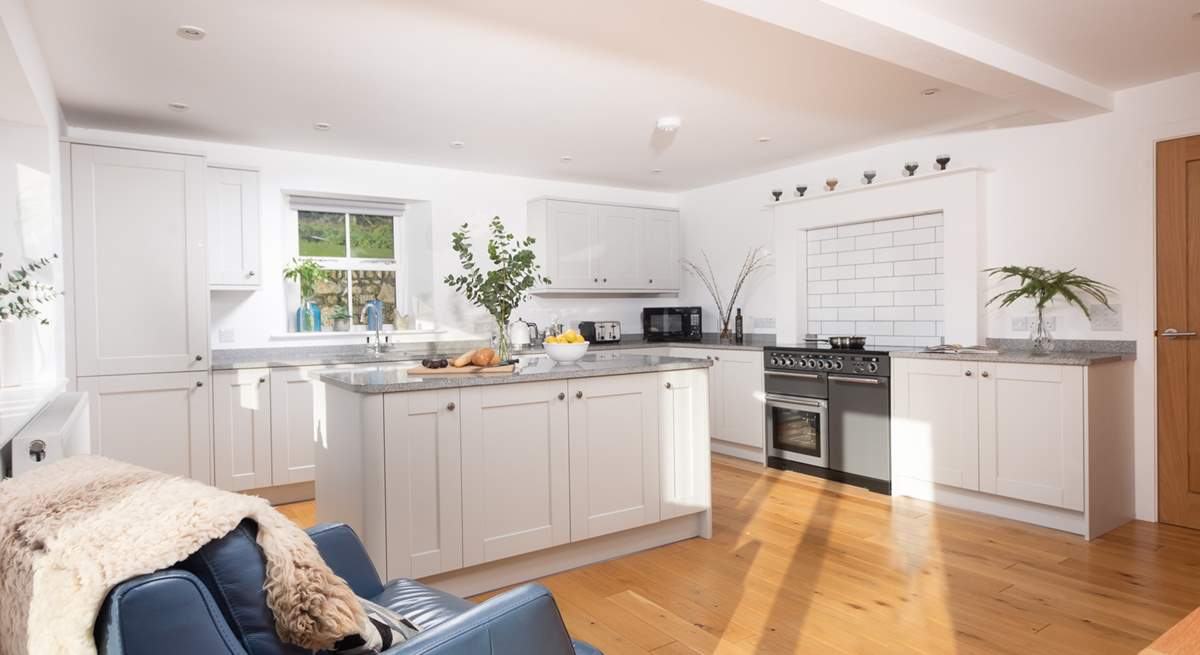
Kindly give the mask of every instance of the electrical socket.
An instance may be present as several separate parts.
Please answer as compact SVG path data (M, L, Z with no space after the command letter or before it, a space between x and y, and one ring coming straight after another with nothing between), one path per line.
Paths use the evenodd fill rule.
M1090 324L1092 330L1097 331L1120 331L1122 328L1122 321L1121 306L1113 304L1111 309L1100 304L1091 304L1088 309L1091 315Z
M218 333L218 339L220 343L232 343L236 341L234 329L220 329Z
M754 330L765 329L775 329L776 325L776 321L774 317L755 317L752 322Z
M1031 323L1030 318L1027 316L1011 317L1011 330L1014 332L1029 332Z

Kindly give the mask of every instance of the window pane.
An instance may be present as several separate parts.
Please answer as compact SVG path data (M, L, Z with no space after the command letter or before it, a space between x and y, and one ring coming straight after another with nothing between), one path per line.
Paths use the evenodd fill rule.
M355 324L366 324L362 311L368 301L379 300L383 302L383 323L395 326L396 298L396 271L378 271L356 270L352 272L353 294L355 305L354 320Z
M350 218L350 226L351 256L357 258L384 259L394 259L394 246L393 217L352 214Z
M329 270L329 280L317 283L314 291L315 295L314 301L318 306L321 313L322 330L331 330L335 314L338 307L348 307L347 282L347 271L341 270Z
M345 214L307 211L299 211L298 216L299 246L299 256L312 257L347 257L345 238Z

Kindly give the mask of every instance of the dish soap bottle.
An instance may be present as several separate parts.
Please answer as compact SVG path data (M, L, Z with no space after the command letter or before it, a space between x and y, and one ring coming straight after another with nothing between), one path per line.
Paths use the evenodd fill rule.
M740 308L737 308L735 320L735 343L740 344L744 343L743 320L742 313Z

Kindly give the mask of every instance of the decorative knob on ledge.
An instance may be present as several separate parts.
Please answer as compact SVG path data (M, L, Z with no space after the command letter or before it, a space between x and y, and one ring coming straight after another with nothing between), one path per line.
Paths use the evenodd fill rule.
M447 411L454 411L457 405L453 402L449 402L446 406Z

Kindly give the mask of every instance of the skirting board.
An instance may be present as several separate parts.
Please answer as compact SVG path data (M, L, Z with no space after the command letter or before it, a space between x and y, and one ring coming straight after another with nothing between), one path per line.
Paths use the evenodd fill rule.
M461 597L466 597L568 570L642 551L710 533L710 512L703 512L642 527L577 542L425 578L421 582Z
M1083 513L974 491L955 488L920 480L898 476L892 480L892 493L896 496L907 496L951 507L1024 522L1072 533L1087 537L1085 518Z
M262 497L267 500L272 506L278 505L315 500L315 482L309 481L276 486L246 490L241 493Z
M711 452L743 459L765 465L764 453L762 448L757 448L720 440L714 437L710 441L710 448Z

